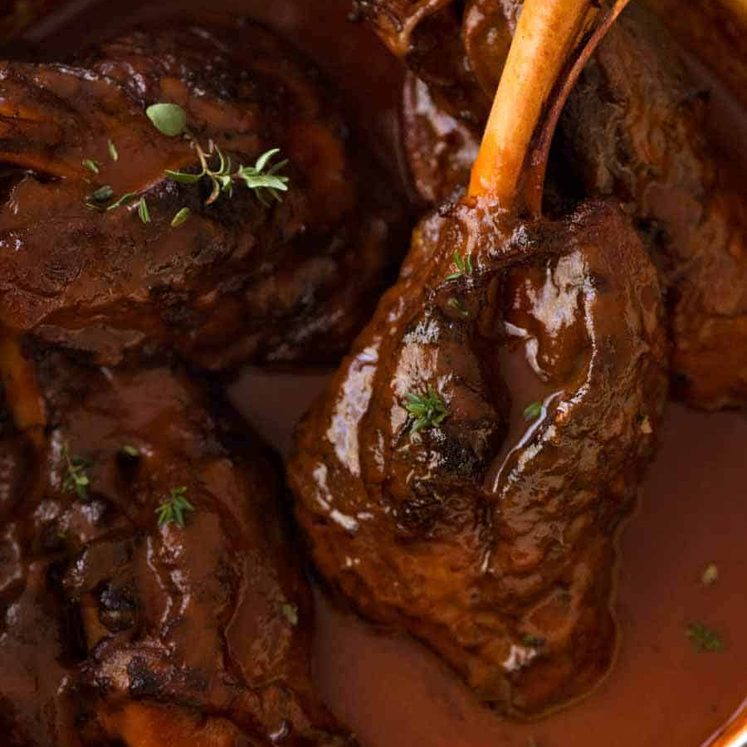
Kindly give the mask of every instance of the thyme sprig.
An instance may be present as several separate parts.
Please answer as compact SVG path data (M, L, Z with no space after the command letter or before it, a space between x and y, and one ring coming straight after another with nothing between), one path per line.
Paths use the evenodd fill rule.
M183 486L172 488L169 495L155 510L159 527L164 527L170 524L174 524L180 528L184 528L186 523L185 516L186 513L192 512L196 509L187 498L187 488Z
M404 406L410 417L410 433L414 434L420 431L440 425L449 415L448 409L444 401L431 384L425 394L407 393L405 397L406 402Z
M523 416L526 421L531 421L535 420L541 416L543 411L543 403L539 401L531 402L523 411Z
M210 205L216 202L222 194L232 197L235 184L243 183L247 188L253 190L262 204L269 204L268 197L280 201L282 193L288 190L289 177L280 172L289 163L285 159L271 165L272 159L280 153L278 148L271 149L260 155L252 166L239 165L235 168L230 157L223 153L219 147L211 140L205 149L188 129L186 111L176 104L160 103L148 107L146 114L159 132L170 137L184 136L196 152L200 166L200 172L191 172L166 170L165 174L172 180L180 184L193 185L204 179L208 180L212 188L204 205Z
M84 500L88 499L88 493L90 485L90 479L87 470L91 465L90 460L78 455L72 455L69 446L66 442L62 444L61 452L65 463L66 474L63 479L62 486L63 490L67 493L75 493L79 499Z
M446 277L446 281L454 280L466 275L471 275L474 270L471 257L467 254L461 256L458 251L454 251L453 256L453 264L457 269Z

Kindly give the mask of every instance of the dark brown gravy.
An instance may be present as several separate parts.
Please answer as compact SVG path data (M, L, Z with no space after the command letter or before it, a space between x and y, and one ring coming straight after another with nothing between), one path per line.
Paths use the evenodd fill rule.
M583 703L535 723L520 725L504 722L480 706L440 662L415 643L379 632L337 609L318 593L319 626L316 645L318 683L333 710L356 731L364 747L600 747L698 747L735 711L747 692L747 645L743 633L747 616L747 555L744 551L744 486L747 482L747 418L737 414L703 415L672 406L662 437L662 448L645 482L640 510L623 534L617 606L622 642L617 663L607 680ZM275 0L212 0L211 9L245 13L280 29L323 68L340 88L349 110L394 170L398 167L397 147L399 69L364 28L344 24L349 4L346 0ZM270 442L285 451L294 422L325 381L325 375L248 371L233 391L237 403ZM132 0L127 16L107 3L79 2L77 7L36 27L28 36L32 42L44 39L45 55L52 59L134 22L190 8L205 8L202 2ZM697 654L684 634L687 622L703 622L721 632L728 646L725 653ZM718 564L719 581L706 589L699 580L705 567L712 562Z
M606 681L582 703L539 722L523 725L504 723L480 705L429 652L410 641L381 633L338 610L318 593L319 622L316 646L318 678L322 693L338 716L353 727L365 747L535 747L698 747L739 707L747 688L747 645L742 634L747 616L747 558L742 547L744 524L743 488L747 475L743 452L747 437L747 417L733 413L706 415L671 406L662 435L662 446L644 484L640 508L622 535L617 610L622 635L618 660ZM282 449L289 443L291 426L323 383L322 375L297 376L249 370L235 389L235 397L266 438ZM721 633L728 647L724 653L697 654L684 633L688 622L704 622ZM719 580L708 588L701 583L701 573L711 562L718 566Z

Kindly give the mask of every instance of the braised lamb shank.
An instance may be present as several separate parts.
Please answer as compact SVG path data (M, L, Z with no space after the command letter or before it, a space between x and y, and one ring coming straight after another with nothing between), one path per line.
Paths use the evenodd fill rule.
M559 221L539 217L536 196L521 200L521 182L538 163L533 150L540 113L552 111L551 90L574 41L584 34L592 3L528 0L475 170L470 195L431 214L419 226L398 283L387 294L325 394L301 426L289 471L300 521L321 574L366 617L409 631L440 653L484 700L516 718L535 715L587 692L608 670L616 643L610 596L616 528L633 503L639 471L650 453L666 390L666 359L657 274L632 226L616 204L592 201ZM613 16L600 13L593 23L608 24Z
M17 430L8 416L19 403L4 402L0 436L0 503L2 574L0 586L0 729L5 747L81 747L122 744L132 747L220 747L348 744L313 694L309 672L309 652L312 617L308 588L281 519L275 466L215 391L208 391L167 366L144 365L138 370L104 369L73 363L69 354L39 350L32 358L48 419L46 429Z
M0 242L10 250L0 253L0 324L15 333L27 333L94 353L101 362L116 363L127 352L156 344L167 345L202 367L217 369L247 361L325 361L341 355L370 312L397 250L396 235L402 216L390 183L352 139L318 76L306 62L267 31L250 23L227 22L209 27L172 25L135 32L106 45L77 67L6 62L0 68L0 160L34 172L10 181L0 216ZM166 176L165 171L198 172L194 141L213 153L207 163L217 170L220 151L234 166L252 164L267 150L278 148L291 186L281 202L239 185L209 205L210 183L181 184ZM193 140L161 134L146 117L146 106L168 101L184 107ZM173 219L191 211L184 225L172 228ZM137 217L144 199L149 215Z
M675 392L692 405L710 408L743 405L747 400L747 267L745 193L741 169L732 165L707 132L704 98L708 95L694 80L683 53L661 22L639 2L627 10L591 61L570 99L561 123L561 145L568 164L579 173L584 192L591 197L615 196L632 217L659 271L667 297L671 373ZM472 0L464 4L445 1L378 0L361 5L389 47L404 57L418 78L411 77L406 90L407 148L412 171L421 194L430 200L447 195L465 181L480 129L486 117L486 103L495 90L521 5L520 0ZM471 91L467 101L459 91Z

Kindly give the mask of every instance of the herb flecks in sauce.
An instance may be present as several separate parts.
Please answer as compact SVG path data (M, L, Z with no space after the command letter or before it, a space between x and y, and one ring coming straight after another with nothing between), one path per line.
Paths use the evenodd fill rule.
M453 296L447 300L447 306L461 316L466 318L469 317L469 311L462 300L459 297Z
M170 224L172 228L177 228L184 224L189 218L191 214L190 208L183 207L174 216Z
M460 255L456 250L453 255L453 264L457 269L446 277L446 281L454 280L466 275L471 275L473 272L473 266L471 257L468 255Z
M689 623L686 628L686 634L695 649L699 653L714 653L723 652L726 646L722 637L718 632L702 623Z
M429 386L425 394L408 393L405 398L406 402L404 406L411 419L410 428L411 434L440 425L449 415L446 404L433 387Z
M81 162L83 166L90 171L95 174L99 174L100 170L100 164L93 159L85 159Z
M523 412L523 416L526 421L533 421L537 419L542 415L543 409L543 403L538 401L533 402L526 407Z
M79 499L84 500L88 499L88 493L90 485L90 480L87 470L91 464L90 460L80 456L71 454L68 444L64 443L62 446L62 454L65 464L66 473L63 479L62 488L67 493L75 493Z
M298 606L292 603L287 602L281 605L281 611L283 615L288 621L292 626L297 626L299 621L298 610Z
M151 218L150 213L146 199L144 197L139 200L138 206L138 215L142 223L147 225L151 222Z
M187 488L183 486L172 489L168 498L163 501L154 512L157 514L158 523L159 527L164 527L173 524L180 528L184 528L186 524L186 514L195 510L195 508L187 498Z

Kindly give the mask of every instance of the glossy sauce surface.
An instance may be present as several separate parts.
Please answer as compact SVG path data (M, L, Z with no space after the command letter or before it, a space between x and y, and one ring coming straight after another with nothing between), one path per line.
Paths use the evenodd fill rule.
M742 633L747 615L747 558L743 552L746 419L739 414L703 415L672 407L662 436L663 446L644 485L642 507L624 533L618 597L622 644L612 675L585 702L542 721L520 726L504 723L478 704L434 656L412 642L385 635L342 613L318 594L319 624L316 645L318 682L332 709L356 731L364 747L503 747L599 747L697 746L735 711L747 690L747 648ZM344 25L349 3L303 0L269 3L264 0L216 0L210 7L242 12L283 30L336 80L352 110L376 110L376 116L365 117L370 140L396 165L397 99L398 69L363 29ZM323 375L248 372L233 393L239 405L271 443L285 449L298 416L323 385ZM58 26L39 26L33 34L48 35L50 55L67 50L93 27L104 34L116 27L198 3L165 0L160 3L132 3L132 16L115 18L105 2ZM724 654L696 654L685 635L685 625L693 620L707 623L722 632L729 648ZM709 563L718 564L719 582L705 589L699 577Z

